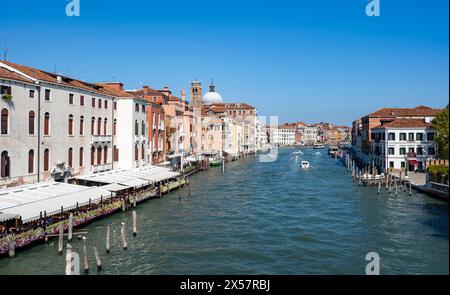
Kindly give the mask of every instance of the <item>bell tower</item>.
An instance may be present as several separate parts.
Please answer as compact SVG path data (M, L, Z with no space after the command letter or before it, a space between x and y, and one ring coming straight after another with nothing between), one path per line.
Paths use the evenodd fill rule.
M190 108L199 108L201 107L202 89L201 82L200 82L196 79L191 83L190 92Z

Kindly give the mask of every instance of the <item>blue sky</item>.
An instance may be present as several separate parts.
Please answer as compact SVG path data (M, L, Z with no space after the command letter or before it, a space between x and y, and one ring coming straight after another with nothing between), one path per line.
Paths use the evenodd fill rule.
M338 124L349 124L356 118L385 106L411 107L419 104L442 108L448 103L449 79L448 0L380 0L381 16L368 18L364 13L367 0L277 1L232 0L160 1L143 1L81 0L81 17L67 17L64 10L69 0L16 0L1 2L0 48L9 47L8 60L27 65L61 73L91 82L117 80L124 82L127 89L137 88L144 84L158 89L167 85L177 94L183 89L188 89L192 80L199 79L206 87L212 77L225 101L247 102L257 107L260 115L278 115L281 122L300 120L310 122L328 121Z

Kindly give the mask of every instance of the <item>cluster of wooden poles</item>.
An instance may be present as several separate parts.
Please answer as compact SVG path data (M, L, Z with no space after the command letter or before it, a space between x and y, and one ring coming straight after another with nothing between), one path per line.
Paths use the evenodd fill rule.
M68 231L68 237L66 255L66 274L70 274L73 270L74 266L73 261L72 246L71 245L73 237L73 214L70 214L69 218ZM83 240L83 245L83 268L85 273L89 273L88 251L86 243L87 237L79 235L78 238ZM125 222L121 222L120 233L120 237L122 245L123 250L128 250L128 243L126 238L125 229ZM64 235L64 228L62 223L59 228L58 251L58 255L62 255L63 251ZM109 254L111 250L110 238L111 234L111 225L106 226L106 233L105 248L106 254ZM102 271L102 264L97 244L94 244L93 247L96 263L97 271ZM133 237L137 237L137 214L134 209L132 212L132 233ZM122 209L124 212L125 208L124 203L122 203ZM134 208L136 206L135 201L133 204Z
M359 186L363 185L368 186L378 186L378 194L382 193L380 188L385 187L389 194L394 193L395 197L398 195L398 191L403 189L404 193L408 191L408 185L409 187L409 195L412 196L412 183L404 177L402 179L402 173L400 172L398 176L392 174L388 172L387 174L378 174L378 170L376 167L368 165L363 168L359 168L356 164L355 161L347 157L344 161L346 168L347 173L351 171L352 175L352 181L355 182L357 181Z

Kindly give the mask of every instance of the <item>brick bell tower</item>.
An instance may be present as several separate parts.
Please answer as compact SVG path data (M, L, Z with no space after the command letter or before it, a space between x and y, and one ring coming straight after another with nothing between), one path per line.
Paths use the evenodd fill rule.
M192 109L201 107L202 89L201 82L200 82L196 79L191 83L190 92L190 98L189 107Z

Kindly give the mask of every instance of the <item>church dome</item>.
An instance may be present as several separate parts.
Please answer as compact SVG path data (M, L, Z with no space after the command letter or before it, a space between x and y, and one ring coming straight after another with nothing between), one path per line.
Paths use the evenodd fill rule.
M210 87L210 91L203 96L201 100L201 103L204 104L208 104L223 103L223 99L221 95L219 93L215 92L215 86L212 80Z
M208 92L202 97L201 102L204 104L210 104L219 103L223 103L223 101L222 97L219 93L215 92Z

